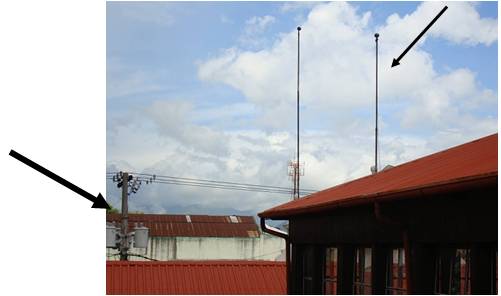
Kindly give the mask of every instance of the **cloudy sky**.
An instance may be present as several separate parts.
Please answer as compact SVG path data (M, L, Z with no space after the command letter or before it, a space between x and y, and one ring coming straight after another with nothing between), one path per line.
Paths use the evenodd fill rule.
M340 3L234 2L212 3L151 2L147 3L107 2L107 171L112 172L120 170L164 175L290 187L291 183L287 175L287 162L295 156L297 27L301 25L301 158L305 165L305 175L301 180L301 188L322 189L369 174L374 161L375 32L379 32L380 66L380 163L395 165L477 138L497 132L497 45L497 2L358 2ZM157 184L143 186L130 200L130 210L157 213L208 214L247 214L251 215L290 199L289 195L220 190ZM421 40L403 58L399 67L391 68L391 63L428 24L444 5L450 7ZM116 207L120 206L120 192L112 182L107 183L107 200Z

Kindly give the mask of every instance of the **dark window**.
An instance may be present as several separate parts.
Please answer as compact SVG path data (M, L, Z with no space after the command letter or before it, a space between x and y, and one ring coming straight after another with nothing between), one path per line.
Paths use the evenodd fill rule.
M471 258L470 249L454 249L451 253L447 252L443 252L437 257L435 281L435 294L471 294Z
M324 282L324 294L337 294L337 278L338 248L326 248L325 259Z
M354 280L353 287L353 294L372 294L372 285L371 281L372 271L372 248L357 248L355 252Z
M314 259L313 248L311 247L306 247L303 252L302 263L302 273L303 277L301 278L303 279L302 286L303 289L302 294L312 294L313 292L313 281Z
M403 248L395 248L389 250L387 265L386 294L395 295L402 295L407 293L406 285L405 262L405 253Z

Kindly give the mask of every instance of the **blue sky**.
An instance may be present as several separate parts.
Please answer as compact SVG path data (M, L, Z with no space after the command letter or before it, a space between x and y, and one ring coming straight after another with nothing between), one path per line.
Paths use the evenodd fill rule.
M305 161L304 187L323 189L367 174L373 161L374 81L374 32L380 32L381 163L394 165L489 134L497 132L497 2L447 3L449 8L424 37L403 59L400 66L390 69L391 59L399 55L445 4L441 3L401 2L295 3L281 2L107 2L107 154L108 170L126 170L168 175L282 186L289 186L286 167L295 150L295 104L296 26L301 25L302 76L301 83L302 154ZM132 211L224 214L239 213L254 214L271 206L287 201L289 197L158 185L152 185L141 190L131 202ZM119 192L108 183L108 199L117 206Z

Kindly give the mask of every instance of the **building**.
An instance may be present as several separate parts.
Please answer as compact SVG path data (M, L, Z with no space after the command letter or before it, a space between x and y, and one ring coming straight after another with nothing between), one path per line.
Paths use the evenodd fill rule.
M498 172L498 135L495 134L393 167L375 174L354 180L269 209L259 214L263 230L284 238L287 244L288 293L296 294L497 294ZM265 224L266 219L289 220L289 233L284 233L270 228Z
M286 293L285 262L253 261L230 261L220 260L218 261L173 261L167 262L123 261L107 261L106 266L106 295L118 294L122 295L127 294L205 294L212 295L229 294L233 295L246 294L255 294L273 295Z
M129 231L132 231L135 223L141 223L149 229L148 249L130 248L130 260L144 260L145 257L157 260L217 260L222 259L245 260L274 260L280 257L281 251L285 249L285 244L283 240L274 236L261 232L252 216L219 216L197 215L181 215L129 214ZM120 223L121 214L106 214L107 223ZM114 249L107 249L107 260L119 260L118 251Z

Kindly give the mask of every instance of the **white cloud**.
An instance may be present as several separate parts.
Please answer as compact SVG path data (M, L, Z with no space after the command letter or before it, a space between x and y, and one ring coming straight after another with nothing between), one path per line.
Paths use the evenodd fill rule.
M110 56L107 60L107 81L106 94L108 99L114 99L131 95L135 95L164 89L165 87L157 82L158 78L153 73L140 69L127 66L119 59Z
M402 17L396 14L391 15L387 20L387 24L380 30L383 35L389 37L391 42L397 42L410 43L441 10L445 6L449 7L429 30L424 37L429 36L440 37L455 43L461 44L474 45L480 44L489 45L497 40L497 19L487 18L481 18L475 8L475 4L471 2L423 2L413 13Z
M129 160L124 165L139 171L167 175L290 187L287 177L287 161L294 157L295 146L296 60L297 32L294 28L282 35L272 45L253 51L233 46L199 65L198 74L200 80L226 84L242 92L247 102L219 108L202 108L186 102L169 100L155 101L129 122L116 119L115 133L108 133L108 143L113 143L109 150L121 153L108 156L110 168L121 159ZM301 180L301 188L323 189L368 174L373 163L374 45L374 29L369 27L371 16L369 12L359 11L349 4L336 2L314 6L302 26L301 92L302 114L301 158L306 164L305 175ZM395 54L400 53L438 11L441 4L422 3L415 12L406 16L391 15L384 26L380 27L380 107L393 106L394 114L381 118L382 130L380 163L396 165L497 131L497 93L479 84L476 73L467 68L451 69L444 74L435 70L433 56L418 45L409 52L399 67L389 68ZM175 208L184 209L199 205L209 212L213 209L229 209L254 213L288 200L289 196L175 186L153 185L144 189L143 198L130 201L137 210L168 212ZM474 5L466 3L452 4L436 25L428 37L441 38L467 45L492 44L491 20L478 17ZM247 113L257 117L257 123L246 128L227 130L224 125L203 125L199 122L220 119L230 121ZM257 17L248 21L265 30L274 20ZM460 32L455 29L464 19L472 28ZM475 38L471 32L483 29L487 30Z
M193 108L191 104L185 101L156 101L145 109L145 115L147 119L151 120L159 134L179 142L180 143L191 149L199 150L212 155L227 155L227 151L225 135L204 126L193 124L191 119Z
M301 30L301 101L307 109L304 116L308 117L308 112L342 112L365 109L373 104L374 88L374 30L368 27L371 12L362 12L347 3L334 2L318 5L312 9ZM405 101L405 113L400 122L403 127L410 127L416 124L418 118L436 123L433 127L438 128L451 124L461 116L472 113L465 106L480 97L495 105L494 94L490 90L483 88L476 82L474 73L466 69L453 70L445 74L438 74L433 65L433 57L418 46L409 52L400 66L393 68L389 67L394 56L408 45L409 37L418 35L415 31L424 28L423 19L430 20L430 15L440 3L432 5L426 2L420 5L415 12L402 18L395 15L389 17L386 25L380 28L380 96L382 101L388 103ZM263 126L277 130L290 127L290 114L294 114L296 74L297 32L293 30L276 41L271 47L258 51L247 51L234 47L200 65L199 76L202 80L225 83L239 90L262 111L260 119ZM473 37L467 34L460 37L455 31L455 24L464 21L449 16L472 15L475 7L467 3L457 4L452 3L447 12L449 19L440 26L441 18L436 24L435 36L445 37L471 44ZM470 22L471 30L480 31L487 25L489 31L491 19L479 19Z
M244 31L242 35L239 39L241 45L253 48L257 48L263 46L266 42L266 38L262 35L276 20L274 16L268 15L263 16L254 16L247 20L246 19Z
M270 15L266 15L261 17L255 16L251 18L246 21L246 29L250 32L261 32L265 29L270 25L275 22L275 17L274 17Z
M310 9L319 3L312 1L294 1L292 2L286 2L282 5L279 7L280 12L284 13L305 9Z

